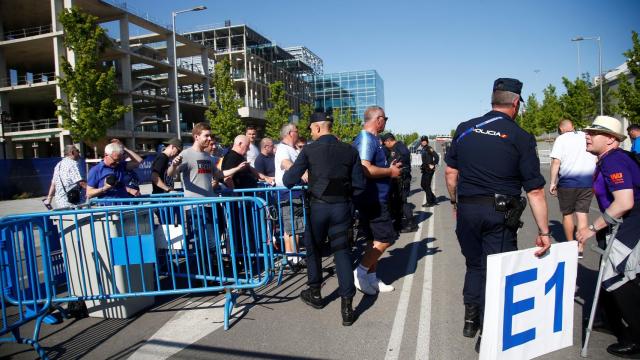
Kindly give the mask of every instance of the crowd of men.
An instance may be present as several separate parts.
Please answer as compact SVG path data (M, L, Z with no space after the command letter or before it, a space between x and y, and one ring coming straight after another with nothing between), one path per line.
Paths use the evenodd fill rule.
M278 186L307 185L307 221L302 220L303 192L286 192L281 203L285 252L294 255L304 248L306 252L308 286L299 297L309 306L319 309L327 305L321 294L321 256L329 252L334 254L341 306L342 325L349 326L356 320L352 302L356 289L368 295L393 291L394 287L381 281L378 275L378 260L401 234L418 230L409 199L412 178L410 151L390 133L383 134L389 119L382 107L372 106L365 110L362 131L351 141L345 142L331 133L333 118L322 112L313 113L310 120L311 143L299 138L296 124L283 125L278 142L265 137L256 145L257 129L250 127L242 134L236 136L230 149L222 153L207 123L197 123L192 130L193 145L185 151L179 139L169 140L152 165L153 193L173 192L175 178L180 177L185 197L210 197L220 188L255 188L259 181ZM445 179L456 222L455 232L467 267L463 287L464 319L463 336L474 337L482 329L487 255L517 250L517 231L521 224L520 217L528 201L538 232L534 240L537 256L543 256L551 245L547 203L535 139L515 123L522 103L522 83L516 79L500 78L495 81L492 91L492 111L460 124L445 155ZM631 154L622 150L619 145L626 137L619 120L600 115L583 131L577 131L570 120L562 120L558 127L559 135L552 149L549 194L558 197L566 240L578 240L580 257L587 239L596 236L602 247L615 224L618 228L616 237L609 240L615 249L605 268L602 313L619 340L606 349L615 356L640 356L640 317L635 308L640 299L640 246L640 170L636 153L640 152L640 128L633 124L626 130L633 143ZM86 189L86 198L139 196L139 185L133 171L143 159L116 139L106 145L104 159L90 170L85 182L76 171L78 152L72 145L65 149L65 157L56 167L46 205L55 196L58 207L70 206L67 188ZM421 173L420 186L425 193L425 207L435 206L439 201L432 190L432 181L440 158L425 136L420 139ZM350 231L355 212L358 218L360 236L368 244L355 268ZM589 225L588 214L594 194L602 215ZM295 265L298 255L288 258Z

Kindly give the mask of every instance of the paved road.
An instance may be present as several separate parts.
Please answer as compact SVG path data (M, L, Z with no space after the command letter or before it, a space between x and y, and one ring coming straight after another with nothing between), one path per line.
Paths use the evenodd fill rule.
M156 306L136 318L124 320L85 319L77 321L69 320L59 325L43 327L42 342L52 358L69 359L81 357L101 359L163 359L238 359L243 358L288 359L475 359L478 355L474 350L476 340L462 337L463 311L461 291L464 274L464 262L454 232L454 222L443 182L442 169L438 170L435 182L436 193L442 202L436 208L422 208L425 193L415 190L410 199L421 222L418 233L404 234L380 262L379 277L397 287L394 292L373 297L358 294L354 301L359 318L352 327L342 327L339 311L340 303L335 291L337 284L335 277L328 273L322 293L331 302L322 310L315 310L303 304L297 297L305 285L305 273L287 274L281 286L272 285L259 292L259 300L255 303L248 297L240 297L231 329L227 331L222 330L222 294L157 299ZM595 254L588 252L579 264L575 306L574 346L545 356L544 359L578 359L582 335L583 303L589 304L597 269ZM590 349L591 359L609 358L604 347L614 341L612 336L595 332L592 337ZM0 344L0 355L20 359L31 359L36 354L26 345ZM532 247L536 230L528 211L519 238L519 248ZM563 239L557 200L550 198L550 215L553 233L559 241ZM26 200L22 202L3 202L0 206L2 212L36 207L39 200ZM414 178L412 188L419 188L419 180ZM332 259L326 259L325 266L330 268Z

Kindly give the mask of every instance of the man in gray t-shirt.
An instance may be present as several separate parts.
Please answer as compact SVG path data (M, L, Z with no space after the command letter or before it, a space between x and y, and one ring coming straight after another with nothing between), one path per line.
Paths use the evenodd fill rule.
M213 162L211 157L205 150L212 140L210 126L206 123L199 123L194 126L192 133L194 142L192 147L184 151L173 160L177 167L177 172L181 175L181 179L185 197L209 197L214 196L213 190L214 186L214 182L220 182L224 181L225 176L230 176L247 165L247 162L243 162L236 167L223 172L218 169ZM171 167L166 173L170 176L174 176L170 171Z

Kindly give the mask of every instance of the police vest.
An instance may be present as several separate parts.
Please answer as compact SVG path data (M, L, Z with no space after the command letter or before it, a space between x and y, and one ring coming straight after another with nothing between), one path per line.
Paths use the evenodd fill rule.
M304 150L307 156L309 163L309 177L308 188L313 198L332 203L343 202L348 201L351 197L352 192L351 185L351 176L353 166L362 166L353 162L355 149L346 143L338 142L315 142L306 146Z

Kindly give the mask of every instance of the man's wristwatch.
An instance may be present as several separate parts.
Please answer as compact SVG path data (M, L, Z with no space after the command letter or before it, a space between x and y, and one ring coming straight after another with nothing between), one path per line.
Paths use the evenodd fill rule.
M594 224L590 224L588 227L589 230L595 232L599 231L596 229Z

